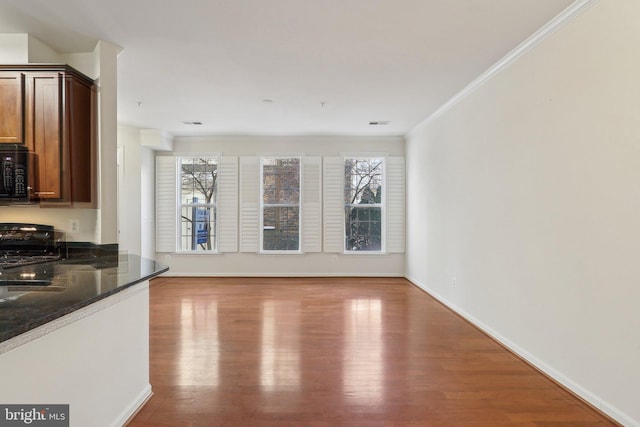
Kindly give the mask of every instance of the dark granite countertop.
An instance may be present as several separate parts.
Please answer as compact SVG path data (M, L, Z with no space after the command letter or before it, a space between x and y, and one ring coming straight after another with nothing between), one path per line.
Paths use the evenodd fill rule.
M151 260L134 255L121 255L117 257L67 260L0 270L0 343L110 296L136 284L168 271L168 267ZM10 285L16 278L27 277L34 274L39 278L46 277L46 286L40 286L36 283L32 286L22 284L18 285Z

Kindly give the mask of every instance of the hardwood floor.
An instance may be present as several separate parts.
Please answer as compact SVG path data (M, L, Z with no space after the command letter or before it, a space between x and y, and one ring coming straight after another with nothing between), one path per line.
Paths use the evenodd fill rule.
M583 403L404 279L336 278L160 278L153 281L150 294L150 380L155 394L130 423L129 427L156 426L416 426L583 426L616 424Z

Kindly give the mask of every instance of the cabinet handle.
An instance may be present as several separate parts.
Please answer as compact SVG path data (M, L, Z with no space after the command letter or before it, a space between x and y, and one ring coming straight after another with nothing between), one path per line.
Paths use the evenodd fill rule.
M54 194L56 193L52 191L50 192L35 192L36 195L49 195Z

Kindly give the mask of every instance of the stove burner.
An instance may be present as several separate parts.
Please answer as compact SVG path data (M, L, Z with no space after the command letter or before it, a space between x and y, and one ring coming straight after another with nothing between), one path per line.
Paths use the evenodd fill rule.
M51 255L38 255L34 256L22 255L2 255L0 258L0 267L7 268L42 263L59 260L60 258L59 256Z

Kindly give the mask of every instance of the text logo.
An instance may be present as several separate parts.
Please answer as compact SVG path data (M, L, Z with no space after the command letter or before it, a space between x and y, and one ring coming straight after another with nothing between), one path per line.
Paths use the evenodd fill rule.
M14 404L12 405L0 405L0 427L32 426L35 427L69 427L69 404L42 405L24 404L19 405Z

